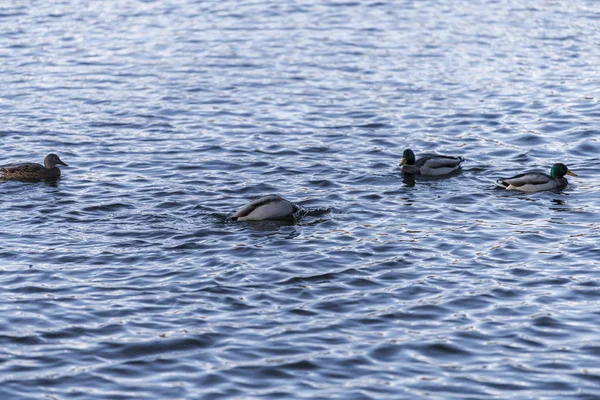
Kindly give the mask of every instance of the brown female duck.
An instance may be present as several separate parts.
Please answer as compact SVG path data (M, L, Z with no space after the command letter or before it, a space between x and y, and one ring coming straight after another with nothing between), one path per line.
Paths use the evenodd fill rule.
M36 163L31 163L11 164L0 166L0 179L21 180L48 180L57 179L61 173L58 165L68 166L55 154L50 154L44 158L44 165Z

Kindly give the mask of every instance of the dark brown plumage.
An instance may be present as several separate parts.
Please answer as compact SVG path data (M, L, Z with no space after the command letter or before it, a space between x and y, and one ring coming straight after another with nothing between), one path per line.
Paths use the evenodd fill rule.
M11 180L26 180L30 181L45 180L53 180L59 178L61 173L60 168L56 165L61 165L68 166L55 154L50 154L45 158L44 165L36 163L29 163L11 164L0 166L0 179Z

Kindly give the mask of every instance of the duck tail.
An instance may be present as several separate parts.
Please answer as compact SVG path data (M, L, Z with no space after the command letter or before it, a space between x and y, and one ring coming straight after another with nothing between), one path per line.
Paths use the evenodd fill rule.
M502 180L503 179L499 179L494 182L494 183L497 187L504 188L504 189L508 188L509 184Z

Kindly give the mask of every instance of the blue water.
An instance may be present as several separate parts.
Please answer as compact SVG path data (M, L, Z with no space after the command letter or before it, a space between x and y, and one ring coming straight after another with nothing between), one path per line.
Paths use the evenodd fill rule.
M513 399L600 399L600 178L600 101L600 5L594 0L334 2L328 1L30 1L0 4L0 165L22 161L40 162L52 151L68 164L57 183L0 182L0 398L5 399ZM249 200L273 192L316 212L296 222L230 223L225 218ZM521 194L494 189L493 180L531 169L548 171L554 162L563 162L578 174L563 191ZM403 149L410 147L418 154L435 152L466 157L462 172L445 179L404 180L398 165Z

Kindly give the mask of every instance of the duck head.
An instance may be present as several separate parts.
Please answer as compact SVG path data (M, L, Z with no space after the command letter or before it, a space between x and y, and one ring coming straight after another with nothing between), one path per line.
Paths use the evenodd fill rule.
M578 176L578 175L570 171L565 164L561 163L557 163L557 164L552 165L550 174L552 178L557 179L561 179L566 175L574 176Z
M69 164L64 163L59 157L58 155L52 153L52 154L47 155L44 160L44 164L45 168L53 168L57 165L69 166L67 165Z
M414 152L410 149L406 149L403 153L403 156L401 161L400 166L407 165L415 165L416 160Z

